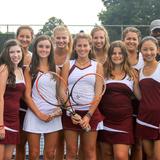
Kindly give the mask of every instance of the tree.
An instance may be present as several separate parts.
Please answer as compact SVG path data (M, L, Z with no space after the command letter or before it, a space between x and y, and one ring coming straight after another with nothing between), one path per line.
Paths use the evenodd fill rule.
M155 19L159 19L160 11L159 7L160 5L160 1L156 0L133 0L135 1L129 0L102 0L103 3L106 9L102 11L99 14L99 19L103 25L144 25L149 25L151 21ZM143 36L149 34L149 30L148 26L147 27L139 28L141 31ZM113 31L113 29L109 29L109 33L111 32L113 37L110 38L113 39L117 38L117 36L116 34L121 30L115 29L115 31Z
M11 32L4 33L0 32L0 45L1 43L0 48L0 54L2 50L4 44L7 40L15 38L15 33Z
M60 19L54 18L56 17L52 17L47 21L49 22L46 22L42 29L40 29L37 35L45 34L51 36L54 28L58 25L63 25L64 24L62 20Z

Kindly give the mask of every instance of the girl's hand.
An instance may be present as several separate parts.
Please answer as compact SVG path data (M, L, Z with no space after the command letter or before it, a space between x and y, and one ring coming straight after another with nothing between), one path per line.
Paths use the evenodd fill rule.
M139 81L138 71L134 69L131 70L132 76L132 78L135 84L136 82L136 85Z
M90 118L90 116L89 118L86 114L82 119L80 123L80 126L84 129L85 129L89 128L90 124L89 126Z
M5 128L4 127L0 129L0 140L6 139L5 138Z
M57 117L61 116L62 114L62 109L58 107L57 109L56 107L56 109L53 113L49 114L49 118L48 121L50 121L56 118Z
M80 124L81 120L82 120L81 116L76 113L77 114L71 115L71 119L73 124Z
M45 122L48 122L53 118L49 115L45 114L41 112L38 113L38 118L41 120Z
M53 113L49 114L52 118L53 116L53 120L56 116L57 117L62 115L62 109L59 107L57 108L56 109Z

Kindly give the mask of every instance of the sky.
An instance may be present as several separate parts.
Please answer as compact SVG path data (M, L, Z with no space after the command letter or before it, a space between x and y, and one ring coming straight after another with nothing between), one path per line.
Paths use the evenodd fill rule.
M75 33L81 31L79 30L83 30L86 32L90 32L92 25L97 24L101 24L98 20L98 16L97 16L103 9L104 11L104 6L102 2L102 0L1 0L0 19L0 30L1 32L5 32L7 31L7 27L1 25L8 24L12 25L14 26L9 26L8 30L13 33L18 28L13 25L25 25L23 24L29 25L33 24L34 25L44 25L48 20L50 18L54 16L55 17L62 20L66 25L69 25L69 30L70 28L71 33ZM33 28L36 33L42 27L38 26L38 27L34 26ZM91 26L86 27L83 25L91 25ZM78 26L73 26L73 25L77 25Z

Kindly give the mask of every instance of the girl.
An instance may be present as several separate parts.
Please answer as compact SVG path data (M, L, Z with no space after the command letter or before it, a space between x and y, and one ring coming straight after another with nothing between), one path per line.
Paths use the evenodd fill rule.
M104 27L100 26L96 26L92 29L91 34L93 41L92 47L92 51L97 62L104 64L107 58L107 56L109 45L109 38L107 30Z
M29 65L30 63L32 54L31 53L29 50L29 47L32 41L33 37L33 30L30 26L24 25L22 26L20 26L17 30L16 39L20 42L22 46L24 51L24 55L23 66L25 67ZM21 98L20 105L20 115L19 113L20 121L20 145L19 143L16 147L16 160L25 160L25 149L27 138L26 132L22 130L23 126L23 123L25 115L27 108L27 106L23 100Z
M138 45L141 39L141 33L137 28L133 27L126 27L128 28L124 29L122 37L123 37L123 42L124 42L128 52L128 56L129 62L133 68L134 67L137 70L141 69L144 65L144 62L141 52L138 53Z
M51 39L47 36L43 35L38 37L37 38L33 46L33 54L30 69L29 67L25 70L26 90L25 95L25 99L29 107L27 110L25 117L24 124L24 129L27 133L27 135L29 146L29 159L31 160L35 160L39 159L40 145L40 137L43 132L44 136L44 160L54 159L54 154L57 142L58 135L58 131L62 129L61 118L60 116L56 117L49 115L53 112L56 111L56 107L47 103L41 98L36 89L36 85L35 83L38 77L39 76L43 73L48 71L59 72L54 63L53 58L54 60L53 53L54 53ZM55 95L52 90L49 86L53 83L54 79L52 78L51 80L51 75L48 73L45 78L40 81L42 83L40 83L46 91L46 93L51 93L54 100L56 100Z
M107 30L102 26L96 26L92 29L91 34L93 42L92 47L92 51L94 54L95 60L100 63L103 64L104 64L107 59L109 44L109 38ZM103 144L98 141L97 142L97 159L99 160L103 159L101 157L101 151L102 149L100 148L103 148ZM82 158L81 158L82 160L84 159ZM98 132L100 132L99 130Z
M138 85L138 80L136 72L131 67L128 60L128 55L126 47L122 41L114 41L111 45L108 52L108 58L104 65L104 72L106 80L106 91L101 100L100 104L101 110L105 117L104 121L104 131L100 132L99 138L103 143L103 154L101 158L111 160L113 155L107 155L113 151L115 160L127 160L129 159L128 155L129 151L129 145L133 144L132 115L131 95L132 95L133 91L139 100L140 96L140 93Z
M23 52L21 46L19 42L15 40L10 40L5 43L5 44L1 54L0 61L0 68L4 68L3 69L0 73L1 80L0 87L0 140L0 160L9 159L11 159L15 145L19 143L19 109L20 105L19 101L23 94L25 88L23 74L22 70L23 60Z
M54 60L56 65L61 69L66 60L70 59L70 57L72 49L72 37L67 27L68 26L60 25L58 26L56 26L53 31L52 40L54 44ZM64 156L64 134L62 129L59 133L58 144L55 155L55 160L63 160Z
M160 74L160 64L156 61L156 57L158 49L158 42L155 38L151 36L148 36L143 39L142 40L139 45L139 49L141 52L145 61L145 65L144 66L140 71L140 87L142 94L142 98L140 102L140 106L138 115L137 120L137 136L142 139L143 147L144 145L144 150L146 154L148 159L146 160L160 160L160 151L159 153L160 147L160 134L159 130L160 118L160 104L159 100L160 86L160 78L159 80Z
M64 63L67 59L70 59L70 57L72 49L72 37L67 27L67 26L60 25L60 26L55 27L53 31L52 39L54 46L54 57L55 63L58 67L62 68Z
M66 147L67 152L66 156L66 159L73 160L76 158L78 143L77 144L78 138L78 134L80 133L81 144L81 148L83 149L84 156L84 160L96 160L96 147L97 127L101 119L99 111L97 109L98 102L92 106L88 106L86 109L86 106L76 107L75 108L76 111L82 118L81 124L78 120L77 121L75 116L69 116L65 114L63 118L63 126L65 131ZM68 86L70 89L73 83L74 85L75 80L82 76L83 75L91 72L94 73L98 73L102 75L103 75L103 69L101 64L91 60L92 53L91 52L91 48L92 40L90 36L86 34L81 33L76 36L74 40L73 46L73 50L72 57L73 55L73 60L69 61L67 61L62 69L62 76L67 82L68 80ZM96 84L92 88L96 87L97 91L101 85L100 82L98 85L98 79L92 81ZM85 128L90 124L91 126L91 131L87 132L86 132L81 128ZM63 88L63 93L65 92L65 88Z
M23 64L25 65L29 65L31 60L31 55L33 54L29 51L29 47L32 41L34 34L33 30L30 26L26 25L23 25L21 26L17 29L16 38L21 44L23 48L24 52L24 59Z
M129 61L133 68L134 68L138 71L137 72L144 66L144 61L141 52L138 53L138 45L141 39L141 33L137 28L133 27L128 27L124 29L123 34L123 42L124 42L128 52L128 55ZM135 144L134 143L131 147L131 159L134 160L134 159L138 160L142 160L142 145L140 140L136 138L135 134L136 128L136 119L138 112L139 106L139 102L136 98L135 96L132 97L133 115L133 121ZM144 154L143 157L145 156Z

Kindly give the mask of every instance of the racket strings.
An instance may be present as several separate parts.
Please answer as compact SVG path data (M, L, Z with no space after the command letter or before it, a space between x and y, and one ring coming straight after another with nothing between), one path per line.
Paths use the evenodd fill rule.
M57 81L54 79L53 79L52 75L51 75L47 73L42 73L41 75L40 73L37 77L36 84L36 88L39 95L43 100L49 104L54 106L58 106L58 98L56 93L56 89Z
M71 90L72 94L72 101L73 105L77 105L76 104L80 106L86 105L92 105L97 103L100 99L104 93L106 88L105 82L103 77L100 75L93 73L89 73L91 74L86 74L76 81ZM99 87L96 86L96 83L98 83ZM98 78L98 82L96 82L96 78Z

